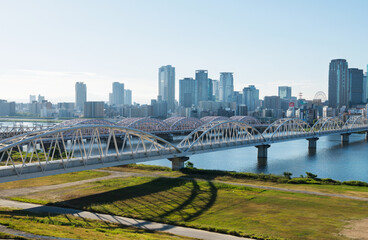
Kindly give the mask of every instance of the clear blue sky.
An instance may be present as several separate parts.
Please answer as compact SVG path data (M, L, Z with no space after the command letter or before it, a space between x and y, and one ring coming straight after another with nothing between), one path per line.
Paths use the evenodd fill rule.
M126 87L133 90L133 101L146 103L157 96L157 74L159 66L171 64L176 67L176 85L178 90L178 80L185 77L193 77L195 69L208 69L210 78L219 79L219 72L228 71L234 72L235 90L239 91L244 87L251 84L260 89L260 96L277 95L277 85L289 85L293 87L293 96L302 91L304 97L311 98L320 90L327 92L328 82L328 65L330 60L336 58L346 58L350 67L366 68L368 61L368 1L362 0L339 1L335 0L271 0L267 1L227 0L218 1L212 0L139 0L123 1L62 0L56 1L42 0L0 0L0 99L27 101L30 94L40 94L52 101L74 101L74 82L83 81L87 84L88 100L107 100L113 81L124 82Z

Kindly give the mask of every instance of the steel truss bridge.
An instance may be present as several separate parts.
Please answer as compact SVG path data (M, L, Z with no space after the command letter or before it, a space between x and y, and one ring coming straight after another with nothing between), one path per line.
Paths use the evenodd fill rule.
M248 116L234 116L230 118L219 116L208 116L200 119L189 117L172 117L162 120L148 117L134 118L125 118L116 123L107 120L95 119L77 119L67 120L57 125L51 126L57 128L63 126L92 125L98 124L99 125L106 125L127 127L151 133L165 138L166 139L172 139L172 135L186 135L201 126L205 124L222 121L231 120L244 122L258 128L264 128L268 126L260 123L256 118ZM37 125L35 126L0 126L0 139L3 139L38 130L48 128L41 125Z
M273 143L303 139L307 139L309 143L309 149L316 149L316 144L319 137L340 134L343 142L348 142L350 133L365 133L368 138L368 120L360 116L354 116L344 122L337 118L321 118L312 126L302 120L289 118L277 120L266 128L262 133L246 122L226 119L219 121L211 121L198 127L183 139L179 144L175 144L150 133L128 127L108 125L103 122L99 124L86 124L70 126L66 125L61 125L57 127L30 132L5 139L0 141L0 182L6 182L50 175L136 163L166 158L171 161L173 170L183 168L185 161L189 159L190 155L236 148L254 146L258 148L258 158L267 158L267 149Z

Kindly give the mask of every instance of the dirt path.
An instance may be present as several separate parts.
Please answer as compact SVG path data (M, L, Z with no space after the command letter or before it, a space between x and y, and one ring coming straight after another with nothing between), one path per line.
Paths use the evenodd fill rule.
M340 232L340 234L351 239L368 240L368 219L362 219L364 220L359 220L351 221L349 225L348 224L344 230Z
M9 197L21 195L25 195L36 192L51 190L61 188L74 186L92 182L104 180L121 177L125 177L138 176L140 175L136 173L125 172L107 171L105 171L110 173L110 175L108 176L101 177L90 179L73 182L59 184L53 185L34 187L22 188L10 189L0 190L0 195L2 198L7 197ZM106 170L102 170L100 171L104 171Z

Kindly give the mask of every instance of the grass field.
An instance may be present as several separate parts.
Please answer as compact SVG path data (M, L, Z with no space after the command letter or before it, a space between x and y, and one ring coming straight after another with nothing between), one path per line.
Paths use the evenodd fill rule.
M110 175L110 174L106 172L92 171L80 171L82 172L78 172L62 174L51 176L22 180L11 182L4 183L0 183L0 190L7 189L33 187L51 185L60 184L69 182L73 182L100 177L102 177Z
M225 176L209 174L193 174L183 173L179 171L171 171L171 169L166 167L147 165L139 164L135 165L134 164L127 166L123 166L108 168L110 170L127 172L148 173L146 174L158 173L163 176L174 177L190 177L199 179L212 180L231 182L238 183L242 183L261 186L269 186L290 189L311 191L327 193L338 194L342 194L351 196L364 197L368 197L368 187L341 185L319 184L289 184L270 181L264 181L246 178L240 178L229 176Z
M164 233L154 232L136 228L127 227L120 225L98 221L83 219L67 215L61 216L55 216L36 214L17 210L13 210L5 208L0 208L0 224L7 226L10 228L38 235L77 239L94 239L107 240L112 239L116 240L127 239L150 240L188 239L191 238L179 237ZM0 234L0 238L13 239L10 234ZM16 238L19 239L27 239L25 238Z
M10 234L0 232L0 239L11 239L24 240L28 240L28 238L20 237L15 236Z
M173 179L149 177L131 177L120 179L112 179L84 184L68 188L36 193L14 199L25 201L45 203L94 211L163 222L238 235L256 237L264 239L347 239L338 234L349 220L368 218L368 206L367 202L328 197L259 189L255 188L236 186L208 181L200 181L177 178Z

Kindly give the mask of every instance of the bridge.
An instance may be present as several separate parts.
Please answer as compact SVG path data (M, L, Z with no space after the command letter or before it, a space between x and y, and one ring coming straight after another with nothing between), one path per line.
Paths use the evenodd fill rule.
M172 117L162 120L148 117L130 118L125 118L117 122L100 119L81 119L81 118L63 121L59 124L52 126L57 128L62 127L82 125L104 125L119 126L136 129L154 134L168 140L172 140L174 135L186 135L201 126L209 123L230 120L245 122L260 130L265 129L268 125L260 123L256 118L248 116L234 116L229 118L221 116L208 116L200 119L189 117ZM48 128L41 125L35 125L33 126L0 126L0 139L3 139L38 130Z
M308 148L315 151L319 137L331 135L341 135L341 142L348 142L351 133L364 133L368 139L368 124L367 119L360 116L354 116L344 122L337 118L321 118L312 126L302 120L289 118L277 120L266 128L262 133L246 122L226 119L211 121L200 126L187 135L180 143L175 144L151 133L136 129L101 122L100 124L62 125L53 128L35 131L8 138L0 141L0 182L5 182L51 175L136 163L166 158L172 162L172 169L179 169L184 167L184 163L191 155L242 147L256 147L258 151L258 158L267 158L267 149L274 143L303 139L308 139Z

